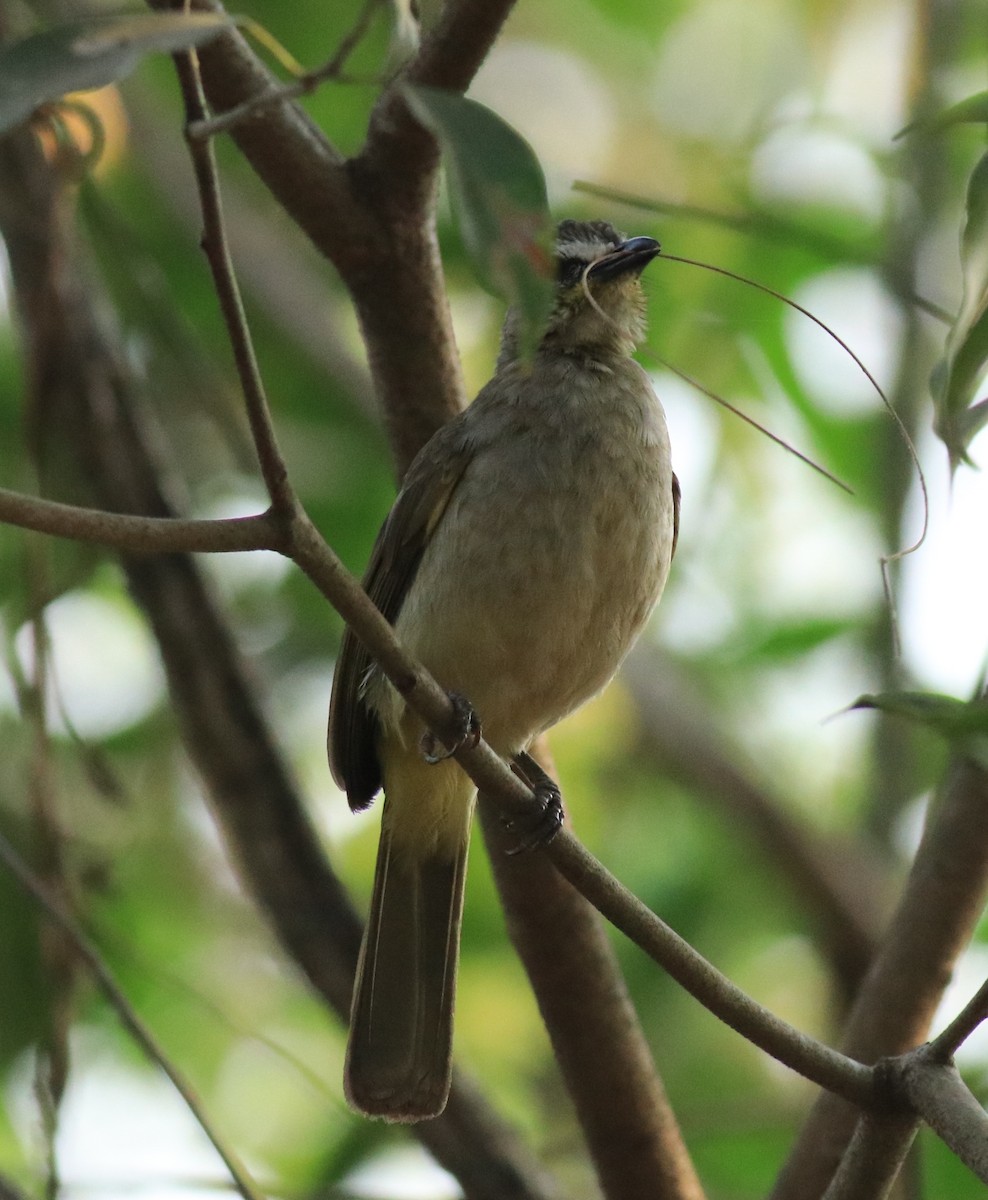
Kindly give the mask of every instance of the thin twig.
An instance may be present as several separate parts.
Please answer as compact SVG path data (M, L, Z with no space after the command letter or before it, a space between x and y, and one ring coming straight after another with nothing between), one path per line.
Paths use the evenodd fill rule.
M273 85L269 91L254 96L231 109L219 114L190 122L186 135L193 140L205 140L234 127L242 121L272 106L290 101L312 93L324 82L330 79L343 82L342 70L346 62L369 29L374 14L382 0L366 0L352 28L343 38L334 54L322 65L302 74L291 82L277 86Z
M672 364L648 347L639 347L639 354L643 357L649 358L665 369L673 373L689 385L753 427L769 439L851 496L855 494L853 488L827 469L752 417L681 369Z
M958 1048L988 1017L988 981L987 979L962 1010L929 1045L929 1051L936 1060L942 1063L949 1062Z
M285 537L282 522L271 512L240 518L210 519L187 519L135 516L61 503L0 488L0 522L46 534L99 545L133 553L155 553L196 552L219 553L264 549L281 550Z
M870 370L847 342L809 309L782 293L751 278L722 267L675 255L663 255L664 260L701 268L752 287L778 300L802 315L815 324L844 350L872 386L895 424L915 470L921 493L923 517L919 534L911 545L880 556L881 575L884 593L889 614L894 653L897 657L900 652L900 639L890 573L891 565L918 551L926 540L930 517L930 506L927 482L915 445L903 420Z
M572 185L574 191L620 203L652 213L708 223L746 235L765 238L791 246L801 246L817 256L875 266L878 255L855 243L785 218L774 212L757 208L744 212L730 212L692 204L647 197L583 180L575 180ZM900 292L902 298L946 326L953 325L954 316L942 306L910 290Z
M51 920L64 932L91 973L100 990L117 1015L125 1029L151 1060L159 1066L172 1083L226 1166L240 1195L246 1200L265 1200L236 1154L223 1140L213 1126L197 1094L181 1072L169 1059L151 1032L136 1013L114 978L109 968L73 917L40 881L10 843L0 834L0 859L24 891L33 898Z
M290 513L298 503L276 436L226 238L218 175L212 143L186 136L201 201L204 229L202 243L209 264L234 357L260 467L274 512ZM186 127L206 116L206 105L195 52L174 55L186 112Z

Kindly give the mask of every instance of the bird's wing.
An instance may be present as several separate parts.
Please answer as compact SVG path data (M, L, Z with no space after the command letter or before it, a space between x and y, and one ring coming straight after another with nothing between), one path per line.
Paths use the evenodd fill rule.
M395 624L422 557L476 448L465 432L460 418L443 427L413 461L397 499L376 540L363 583L368 594L388 621ZM348 627L344 632L334 677L329 716L328 748L331 771L337 784L346 791L351 809L357 811L369 806L382 783L376 748L376 718L361 699L361 687L373 660Z

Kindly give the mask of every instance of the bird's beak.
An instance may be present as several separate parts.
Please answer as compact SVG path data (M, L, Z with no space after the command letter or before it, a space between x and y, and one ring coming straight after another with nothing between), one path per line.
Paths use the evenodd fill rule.
M650 261L660 253L660 243L651 237L641 236L631 238L622 243L617 249L594 262L588 273L589 278L595 280L610 280L627 273L640 273Z

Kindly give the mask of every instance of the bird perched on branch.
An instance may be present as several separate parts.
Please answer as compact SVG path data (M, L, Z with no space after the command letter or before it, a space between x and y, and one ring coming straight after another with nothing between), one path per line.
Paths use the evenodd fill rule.
M364 586L407 648L450 693L467 699L493 749L518 763L533 784L532 759L521 758L535 738L605 687L635 640L663 589L677 538L679 497L663 410L632 351L644 334L645 302L639 275L661 248L651 237L624 238L608 223L564 221L558 228L555 306L533 359L521 359L516 315L509 312L494 376L469 408L436 433L414 461L374 547ZM383 785L385 800L371 908L355 985L345 1083L348 1100L359 1112L393 1121L418 1121L442 1112L450 1087L452 1019L468 841L476 788L456 762L435 753L437 743L347 630L337 666L330 711L329 748L332 771L354 810L364 809Z

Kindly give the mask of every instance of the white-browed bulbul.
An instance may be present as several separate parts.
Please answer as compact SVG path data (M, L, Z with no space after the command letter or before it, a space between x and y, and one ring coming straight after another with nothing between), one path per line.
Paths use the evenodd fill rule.
M434 435L415 459L374 547L364 585L407 649L450 691L468 699L491 746L509 759L524 752L535 738L606 686L639 633L664 587L676 541L679 499L664 415L646 374L630 355L644 333L645 300L639 275L660 249L648 236L626 239L606 223L565 221L557 229L557 299L534 358L520 357L516 319L509 312L494 376L468 408ZM348 1101L366 1115L411 1122L440 1114L450 1087L452 1020L468 841L476 790L454 760L426 762L423 725L347 631L338 661L330 711L329 746L332 771L354 810L366 808L383 784L385 802L370 912L355 984L345 1082Z

